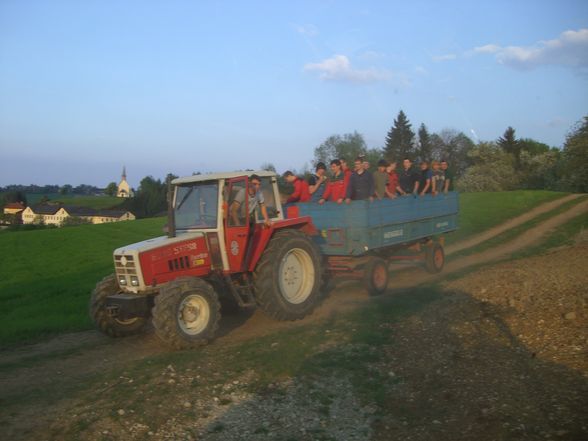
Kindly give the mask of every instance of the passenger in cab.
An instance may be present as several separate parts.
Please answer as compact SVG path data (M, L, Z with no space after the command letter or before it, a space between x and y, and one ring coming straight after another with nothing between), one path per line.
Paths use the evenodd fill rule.
M419 178L419 182L420 196L424 196L426 194L431 193L432 189L432 171L430 170L428 162L424 159L420 164L420 170L421 170Z
M373 202L374 188L374 183L372 174L364 168L362 157L357 157L354 163L355 170L352 174L349 181L346 192L346 203L348 204L353 200L359 200L368 199Z
M418 194L419 180L418 176L413 169L411 160L408 158L403 159L403 168L399 174L399 182L397 188L397 190L400 195L405 196L412 194L415 196Z
M325 191L322 197L318 202L322 204L326 201L336 202L341 205L346 195L346 183L345 174L342 169L340 160L335 159L330 162L331 176L328 182L327 182Z
M308 183L304 180L296 176L292 172L288 170L282 175L286 181L294 186L294 191L289 197L286 201L286 203L302 202L306 202L310 201L311 197L309 192L309 188Z
M308 182L309 188L309 192L311 196L310 202L317 202L321 199L326 188L327 179L326 172L326 166L323 162L319 162L316 166L314 175L310 177Z

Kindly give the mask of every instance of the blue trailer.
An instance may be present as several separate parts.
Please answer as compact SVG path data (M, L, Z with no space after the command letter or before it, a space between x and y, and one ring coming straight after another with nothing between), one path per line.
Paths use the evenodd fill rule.
M302 203L292 204L286 207L287 217L310 216L318 234L311 236L320 249L327 262L327 269L331 276L340 275L364 279L369 291L375 294L385 290L388 282L388 268L390 263L405 261L415 261L423 264L428 271L433 273L441 271L444 264L443 235L457 229L459 208L458 193L450 192L446 194L402 197L372 201L353 201L349 204L337 204L332 202L321 205L313 203Z

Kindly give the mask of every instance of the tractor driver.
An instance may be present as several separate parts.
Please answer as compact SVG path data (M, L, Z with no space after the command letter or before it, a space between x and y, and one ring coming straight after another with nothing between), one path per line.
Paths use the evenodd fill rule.
M264 200L263 194L261 191L261 180L259 176L254 174L249 177L249 186L247 191L248 195L248 214L249 222L252 227L255 223L255 211L258 206L264 219L264 225L269 226L270 222ZM230 207L230 214L233 221L234 225L241 225L242 223L239 218L239 212L245 201L245 188L241 188L237 193Z

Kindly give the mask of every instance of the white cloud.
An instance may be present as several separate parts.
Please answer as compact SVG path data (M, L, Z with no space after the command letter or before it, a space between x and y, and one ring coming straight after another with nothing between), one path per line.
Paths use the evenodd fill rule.
M420 66L416 66L414 69L415 73L419 74L420 75L427 75L428 73L428 72L424 67Z
M504 47L492 44L474 48L472 53L489 53L494 55L498 63L522 70L532 69L542 65L557 65L578 68L584 68L588 67L588 29L581 29L577 31L569 30L562 33L558 38L545 41L540 41L531 46L508 46Z
M318 72L320 79L326 81L337 81L361 83L368 83L387 80L391 77L390 72L383 70L378 70L373 68L365 69L359 69L353 68L347 56L343 55L336 55L317 63L309 63L304 66L304 70L310 72Z
M456 54L444 54L442 55L432 56L433 61L435 61L439 62L453 60L457 58Z
M296 27L296 31L302 35L306 37L313 37L319 34L318 29L319 28L311 24L307 24L309 25L297 25Z

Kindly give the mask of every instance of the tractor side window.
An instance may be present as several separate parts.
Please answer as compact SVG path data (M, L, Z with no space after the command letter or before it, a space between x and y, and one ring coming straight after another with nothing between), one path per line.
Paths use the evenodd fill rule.
M262 177L261 180L261 192L263 193L264 201L267 211L269 219L277 217L277 209L275 199L274 191L271 177ZM263 219L260 212L258 212L258 219Z
M228 194L228 207L229 211L228 216L228 226L246 226L246 191L245 180L242 181L234 181L230 187Z

